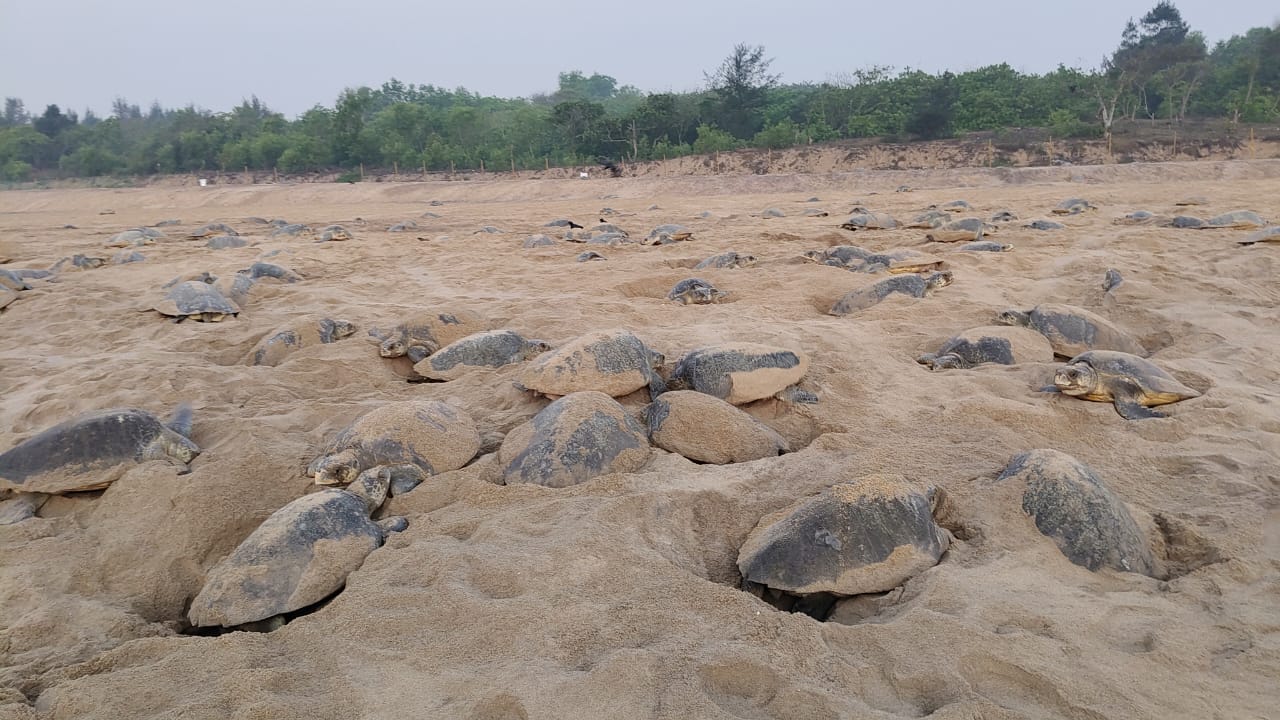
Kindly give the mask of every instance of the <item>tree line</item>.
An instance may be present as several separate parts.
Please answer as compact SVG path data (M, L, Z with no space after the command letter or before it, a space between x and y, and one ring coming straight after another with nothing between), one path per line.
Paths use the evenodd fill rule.
M317 105L290 121L254 97L227 112L139 106L117 98L108 118L47 106L41 115L30 117L20 99L6 98L0 122L0 180L23 181L31 178L254 170L290 173L362 167L408 172L471 169L534 169L595 163L603 158L642 161L750 147L779 148L848 138L937 139L965 132L1016 127L1047 127L1057 137L1100 137L1109 135L1117 123L1218 117L1231 123L1280 120L1280 27L1257 27L1208 47L1202 34L1190 29L1173 3L1163 0L1142 17L1126 23L1116 49L1093 70L1060 66L1045 74L1024 74L1003 63L960 73L869 67L820 83L782 83L763 47L738 44L718 68L705 74L705 88L685 93L644 93L601 73L561 72L555 92L511 99L390 80L378 88L347 88L331 107Z

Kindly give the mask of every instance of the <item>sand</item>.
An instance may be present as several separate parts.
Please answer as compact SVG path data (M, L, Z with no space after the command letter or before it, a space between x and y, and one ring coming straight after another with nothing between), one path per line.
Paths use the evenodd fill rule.
M0 193L0 233L11 267L44 267L73 252L111 255L101 243L119 230L172 217L184 221L136 262L39 281L0 314L0 449L85 410L134 405L162 414L184 399L195 404L194 439L204 451L186 476L159 462L136 467L103 492L50 500L35 519L0 529L0 718L1157 718L1268 718L1280 707L1280 325L1280 245L1237 246L1248 230L1190 231L1112 225L1111 220L1139 208L1174 215L1173 201L1192 193L1210 198L1197 216L1244 208L1280 218L1280 160L1056 168L437 182L16 191ZM804 351L813 362L802 385L822 402L793 408L765 399L746 408L785 436L795 453L731 466L698 465L658 449L643 469L564 489L499 485L492 455L389 501L382 513L407 516L410 526L371 554L332 602L270 634L185 635L184 613L208 571L276 509L315 488L303 470L328 439L362 413L391 401L418 398L450 401L474 417L482 433L508 433L548 403L511 387L521 364L441 383L407 384L407 360L382 360L366 330L441 307L472 309L493 323L558 346L588 330L627 326L671 361L701 343L754 342ZM779 611L738 587L737 550L761 518L831 486L882 473L944 488L953 543L939 565L834 623ZM914 361L958 331L989 324L999 310L1048 302L1077 304L1132 332L1175 377L1205 394L1170 407L1168 419L1126 422L1108 405L1035 392L1052 375L1052 362L931 373ZM1100 206L1054 233L1006 227L993 238L1017 246L1006 255L927 248L947 260L956 282L924 300L898 296L846 318L823 314L840 295L879 278L799 261L801 252L844 241L880 250L920 243L923 230L848 233L836 227L854 202L906 219L926 205L965 198L985 217L1007 207L1027 221L1078 195ZM1014 454L1044 446L1086 461L1133 510L1169 575L1166 579L1072 565L993 481ZM217 323L171 323L148 309L168 279L191 272L231 273L276 248L305 281L255 287L240 316ZM641 237L661 222L690 225L695 239L672 246L599 248L607 262L574 263L579 244L522 250L520 242L559 216L590 226L606 205L619 212L604 218ZM355 337L302 348L275 368L243 364L255 343L278 326L319 314L357 323ZM697 260L732 249L760 257L756 268L697 272L734 295L719 306L679 306L663 297ZM247 215L348 226L356 239L333 243L267 238ZM253 244L214 252L181 231L225 220ZM1113 266L1126 281L1106 297L1101 278ZM621 400L633 412L648 401L644 389ZM417 232L383 232L406 218L420 223ZM767 206L783 209L786 218L757 217ZM814 206L831 211L830 218L801 217Z

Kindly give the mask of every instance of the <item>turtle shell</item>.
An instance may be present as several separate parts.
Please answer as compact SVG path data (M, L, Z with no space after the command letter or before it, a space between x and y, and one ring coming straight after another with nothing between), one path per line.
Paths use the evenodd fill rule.
M154 306L155 310L164 315L182 318L187 317L202 321L221 321L224 317L237 315L241 310L236 303L226 297L213 285L197 280L181 282L171 288L165 298Z
M672 389L689 389L708 394L735 405L771 397L800 381L808 370L810 361L806 353L755 343L731 343L699 348L686 353L677 363L671 375Z

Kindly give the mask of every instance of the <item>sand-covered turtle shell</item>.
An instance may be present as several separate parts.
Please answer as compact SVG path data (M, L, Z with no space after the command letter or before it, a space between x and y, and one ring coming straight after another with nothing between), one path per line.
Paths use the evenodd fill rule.
M620 404L605 393L595 391L573 392L553 402L526 423L514 429L505 437L498 454L506 484L529 483L558 488L579 484L604 474L637 471L646 463L652 451L643 428Z
M356 329L351 322L325 317L301 319L275 329L262 338L249 353L249 365L275 366L282 362L293 352L303 347L321 344L333 343L353 335Z
M744 268L754 266L757 262L757 258L753 255L739 253L735 251L728 251L717 255L709 257L696 264L693 269L721 268L725 269Z
M205 321L217 322L228 316L236 316L240 311L240 307L211 284L197 280L190 280L173 286L162 300L152 308L158 312L167 316Z
M850 216L839 226L843 229L852 231L876 229L893 229L899 225L892 216L884 213L858 213Z
M659 393L665 388L653 368L664 362L662 356L650 350L640 338L627 329L615 328L587 333L570 341L553 351L542 354L522 371L519 381L521 387L544 395L558 397L581 391L598 391L614 397L621 397L647 386Z
M462 410L443 402L431 400L410 400L388 403L364 414L338 433L324 448L308 467L307 474L315 478L316 484L345 484L351 482L363 471L379 465L415 465L429 475L456 470L471 460L480 448L480 437L473 419Z
M179 430L189 432L189 419L174 421L177 429L168 426L148 411L135 408L124 408L90 412L51 427L31 437L0 455L0 488L24 492L57 493L100 489L117 480L132 467L153 460L166 460L184 467L200 454L200 449Z
M513 330L498 330L468 335L440 349L425 359L415 364L414 371L422 377L444 381L456 379L471 370L479 368L496 368L530 359L550 349L549 345L541 341L527 339Z
M458 308L454 309L438 309L433 312L424 312L407 317L387 333L374 329L369 333L381 340L380 355L387 358L407 356L414 362L419 362L437 350L469 335L489 329L488 322L475 312Z
M855 289L846 294L837 301L827 313L834 316L842 316L874 306L893 294L900 294L915 298L923 298L931 294L936 289L951 284L953 274L949 271L938 271L927 275L909 274L901 274L886 278L866 287Z
M671 390L688 389L708 394L735 405L771 397L800 381L808 370L810 360L804 352L755 343L728 343L698 348L687 353L677 362L668 383Z
M1003 323L1025 325L1045 335L1053 347L1055 354L1069 358L1090 350L1114 350L1141 356L1148 354L1138 341L1106 319L1090 311L1075 306L1060 304L1040 304L1028 312L1007 309L996 318Z
M643 414L650 440L656 446L700 463L721 464L744 462L775 456L788 450L788 443L776 431L745 412L723 400L701 392L685 390L664 393L646 407Z
M1054 358L1053 348L1045 336L1027 327L1000 325L972 328L947 339L936 352L920 356L917 361L936 370L947 368L967 368L986 363L1009 365L1032 362L1052 362Z
M797 594L824 592L847 596L891 590L935 565L950 545L950 535L936 524L932 515L933 493L893 476L870 476L852 483L835 485L817 496L805 499L763 518L740 549L737 564L745 581Z
M1033 520L1038 531L1053 540L1061 552L1073 563L1094 571L1104 567L1153 576L1155 564L1148 542L1125 505L1090 467L1071 456L1053 449L1035 449L1015 455L997 479L998 483L1017 483L1023 486L1022 509Z

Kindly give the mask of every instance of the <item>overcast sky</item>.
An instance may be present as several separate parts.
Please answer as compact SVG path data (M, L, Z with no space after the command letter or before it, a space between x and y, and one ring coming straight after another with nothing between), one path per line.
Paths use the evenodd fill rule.
M785 0L771 4L705 0L498 2L471 0L437 3L426 0L125 0L0 0L0 95L20 97L34 115L51 102L82 113L86 106L105 117L117 95L145 108L154 100L166 107L196 106L224 112L253 94L291 118L316 104L331 106L344 86L378 86L389 78L508 97L553 91L560 71L600 72L646 91L697 89L737 42L763 44L785 82L822 81L870 65L962 71L1004 61L1024 72L1045 72L1060 63L1090 69L1115 48L1126 19L1143 15L1156 0L979 1L926 0L861 3L844 0ZM1280 19L1280 4L1261 0L1175 0L1191 28L1203 32L1210 43Z

